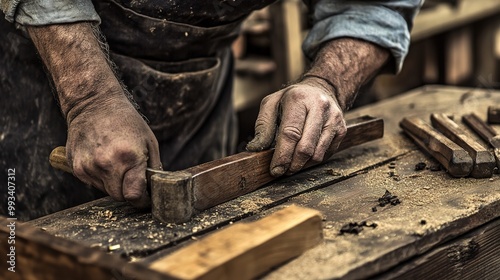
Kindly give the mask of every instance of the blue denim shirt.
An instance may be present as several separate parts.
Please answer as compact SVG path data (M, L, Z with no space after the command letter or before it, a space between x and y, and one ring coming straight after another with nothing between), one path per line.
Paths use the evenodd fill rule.
M378 1L372 0L359 1L339 0L318 0L313 7L313 27L303 43L303 49L306 56L312 59L319 49L322 43L336 38L347 37L356 38L371 42L390 50L394 59L394 72L398 72L401 68L410 44L410 32L413 20L424 0L382 0ZM19 25L29 25L33 26L84 21L100 22L100 19L90 0L0 0L0 4L6 19Z

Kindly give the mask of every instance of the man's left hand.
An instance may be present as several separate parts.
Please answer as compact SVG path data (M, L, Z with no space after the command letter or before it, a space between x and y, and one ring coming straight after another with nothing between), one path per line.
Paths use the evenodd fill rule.
M335 96L333 87L323 80L315 77L307 77L301 81L264 98L261 104L260 111L255 127L255 138L248 144L247 149L251 151L258 151L270 147L276 135L276 147L270 168L272 176L280 176L286 174L292 174L302 169L307 162L317 163L321 162L330 146L336 149L345 135L346 127L342 111Z

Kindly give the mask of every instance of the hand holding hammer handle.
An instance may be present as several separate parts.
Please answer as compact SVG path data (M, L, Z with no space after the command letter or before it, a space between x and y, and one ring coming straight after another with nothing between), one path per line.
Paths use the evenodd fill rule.
M253 191L259 188L275 179L268 171L273 154L273 149L260 152L244 152L192 167L181 171L169 172L148 169L148 181L151 185L152 211L154 217L163 222L170 223L180 223L188 221L194 214ZM383 137L383 119L365 116L347 121L347 133L337 150L339 151ZM50 163L54 167L68 172L72 171L66 160L64 147L58 147L50 154ZM305 167L309 167L315 164L310 164Z

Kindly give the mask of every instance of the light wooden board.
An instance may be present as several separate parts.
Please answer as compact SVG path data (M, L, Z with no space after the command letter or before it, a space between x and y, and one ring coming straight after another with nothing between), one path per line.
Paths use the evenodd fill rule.
M209 236L152 263L149 267L154 270L176 279L204 279L208 280L239 279L253 279L272 268L301 254L319 243L322 238L322 219L318 211L292 205L258 221L247 223L239 223L214 233Z

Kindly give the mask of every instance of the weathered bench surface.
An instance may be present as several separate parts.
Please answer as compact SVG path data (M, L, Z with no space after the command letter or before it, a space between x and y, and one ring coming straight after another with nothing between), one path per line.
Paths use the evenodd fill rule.
M402 132L398 125L403 116L419 116L428 121L431 113L443 112L459 116L473 112L486 119L487 106L500 103L500 92L494 91L437 86L428 86L388 100L349 112L347 118L368 114L385 119L385 138L337 154L326 164L277 181L257 191L213 208L199 215L190 222L182 225L162 224L154 221L149 213L141 213L124 203L113 202L108 197L28 222L54 235L86 245L118 249L111 251L138 262L149 263L179 248L197 238L234 222L250 220L266 215L293 203L320 210L324 216L324 243L266 275L267 279L356 279L370 277L432 276L438 278L471 276L486 279L498 279L500 272L500 177L495 173L492 179L453 178L444 171L415 171L415 165L422 161L429 167L438 163L419 150ZM358 235L338 233L345 223L364 221L377 224L376 228L365 227ZM380 207L377 200L387 190L398 197L402 204Z

